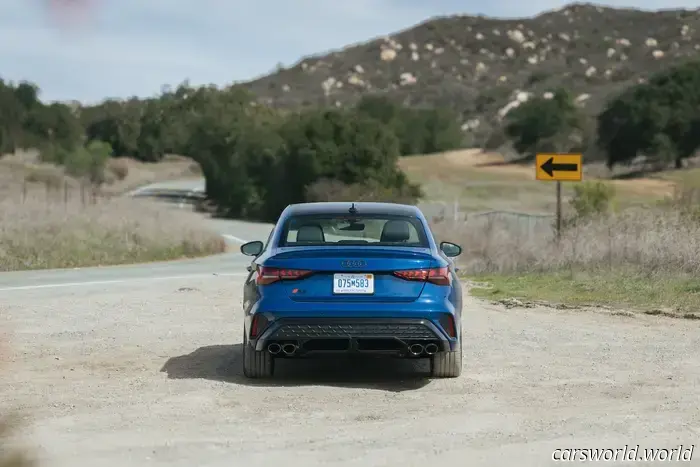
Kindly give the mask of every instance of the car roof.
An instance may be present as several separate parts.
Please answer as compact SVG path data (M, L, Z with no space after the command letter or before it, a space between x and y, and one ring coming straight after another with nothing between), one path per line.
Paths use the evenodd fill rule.
M371 202L315 202L313 203L302 203L289 205L286 210L288 216L293 215L335 214L341 214L348 213L353 203L358 215L366 214L373 215L381 214L416 217L421 217L421 212L416 206L404 204L393 203Z

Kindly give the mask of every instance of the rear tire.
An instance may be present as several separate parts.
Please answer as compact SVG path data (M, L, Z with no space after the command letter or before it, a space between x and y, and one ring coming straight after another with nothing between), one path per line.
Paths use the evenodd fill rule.
M437 378L455 378L461 376L462 366L462 356L461 341L460 343L460 348L455 351L445 351L436 353L431 357L430 364L431 376Z
M243 373L246 378L269 378L273 376L274 372L274 358L270 353L264 350L262 351L257 351L250 346L245 335L244 334L243 351Z

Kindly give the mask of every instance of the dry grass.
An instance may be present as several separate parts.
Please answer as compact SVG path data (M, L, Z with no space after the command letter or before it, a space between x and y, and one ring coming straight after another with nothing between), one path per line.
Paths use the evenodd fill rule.
M434 225L438 238L460 242L465 250L457 263L471 279L491 283L492 289L475 290L477 295L495 298L514 297L576 304L591 303L649 307L669 307L674 310L686 311L700 308L700 222L677 208L626 209L617 214L597 217L564 230L561 241L557 242L552 227L544 223L535 228L504 221L475 221L460 225L445 223Z
M153 183L177 179L183 179L201 177L201 171L199 165L190 159L181 156L168 155L159 163L147 163L128 158L114 158L109 160L105 169L106 184L102 186L102 191L109 194L122 194L141 186ZM67 183L71 186L78 186L78 181L66 176L62 168L51 164L41 162L39 153L35 150L22 150L12 154L0 156L0 198L8 193L20 189L24 180L33 183L46 183L57 186Z
M188 158L168 154L160 163L146 163L127 158L114 158L109 161L106 170L108 183L104 188L105 192L113 194L121 194L147 184L171 180L193 178L201 176L201 172L198 164Z
M503 155L492 152L482 152L475 148L430 155L405 157L400 160L399 167L406 172L411 181L420 183L423 187L427 200L450 202L457 201L464 212L499 210L544 213L555 212L555 184L534 180L534 165L520 165L508 163ZM642 178L619 180L607 180L604 176L610 174L600 163L584 165L584 180L604 180L615 187L619 195L619 204L629 206L649 204L671 195L678 180L660 174L655 178ZM563 184L563 200L571 198L573 182Z
M223 240L212 232L191 227L199 224L195 213L182 211L149 202L127 198L98 199L96 203L83 203L79 192L73 191L66 199L60 194L47 196L42 190L30 191L23 202L21 194L0 201L0 271L91 266L121 264L191 257L221 252L225 249Z
M522 231L498 221L469 222L461 226L449 225L437 225L435 230L450 232L450 236L464 243L465 249L463 264L465 271L475 274L488 273L502 274L558 271L565 269L577 269L588 270L601 268L620 267L649 271L662 274L677 273L700 274L700 222L693 221L681 213L659 209L629 209L620 213L594 219L564 230L560 242L556 241L553 229L544 227L532 232Z
M24 151L0 158L0 271L91 266L164 260L199 256L224 251L224 242L214 233L193 228L200 223L193 219L194 214L139 200L116 198L100 198L93 204L91 191L82 187L80 182L66 175L61 168L40 162L37 151ZM111 160L106 170L111 183L104 186L101 191L103 195L114 195L151 182L196 175L197 171L190 159L171 156L159 164L147 164L123 158Z

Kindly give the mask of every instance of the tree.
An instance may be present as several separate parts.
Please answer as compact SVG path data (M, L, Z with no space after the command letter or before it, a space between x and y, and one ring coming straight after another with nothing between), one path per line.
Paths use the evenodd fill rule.
M434 153L458 148L462 146L463 136L457 115L449 109L425 109L404 107L383 96L369 95L360 99L355 108L360 114L368 116L382 123L394 132L399 142L400 154L404 156Z
M47 106L38 106L33 108L29 113L25 121L25 129L32 141L34 145L42 149L49 149L53 147L69 148L82 143L84 135L84 129L79 120L72 110L66 105L58 103L53 103Z
M3 109L0 113L0 154L7 152L13 153L21 146L21 142L23 135L23 129L22 125L25 117L26 110L18 99L13 85L0 80L0 109Z
M206 181L206 196L217 205L221 215L273 221L289 203L303 202L315 196L313 186L343 187L341 191L324 190L332 196L359 196L365 200L370 192L372 199L415 201L421 193L396 166L401 150L437 151L452 148L462 138L456 119L450 112L427 109L408 109L381 98L364 100L355 110L310 110L302 112L279 111L256 102L253 95L239 85L220 89L213 86L191 87L186 81L174 89L164 87L160 96L147 99L108 100L93 106L70 106L58 103L45 105L38 99L39 88L30 83L13 84L0 82L0 150L12 150L25 144L40 148L43 160L64 166L67 173L97 185L103 183L105 164L110 156L126 156L156 163L168 152L186 155L199 163Z
M285 184L290 202L304 201L307 188L315 182L322 179L336 180L347 185L376 182L391 188L398 188L407 183L405 179L398 178L399 141L389 127L377 123L375 119L352 110L316 110L303 113L297 117L287 120L280 130L285 143L285 150L280 161L285 178Z
M248 96L236 90L229 90L229 94L223 99L204 91L192 96L192 100L180 108L180 122L186 124L189 136L183 147L184 151L200 164L206 180L207 197L218 205L222 214L232 217L242 217L268 220L274 218L269 212L270 200L280 191L284 192L284 186L277 185L277 157L283 142L280 138L274 121L264 108L253 107Z
M678 168L682 167L682 160L692 156L700 146L700 67L700 61L693 61L669 69L655 75L647 83L636 85L610 100L598 117L598 145L607 153L608 165L611 169L615 164L628 163L638 155L645 154L659 169L664 167L671 161Z
M138 158L138 139L141 129L141 116L143 103L136 99L132 99L128 101L109 100L84 112L84 121L86 134L88 141L97 140L108 143L113 149L116 156L122 156Z
M512 142L515 150L527 160L532 159L539 152L566 152L583 148L584 143L582 134L583 124L583 118L574 103L571 95L566 90L558 90L551 99L537 97L526 102L509 112L506 118L505 132Z

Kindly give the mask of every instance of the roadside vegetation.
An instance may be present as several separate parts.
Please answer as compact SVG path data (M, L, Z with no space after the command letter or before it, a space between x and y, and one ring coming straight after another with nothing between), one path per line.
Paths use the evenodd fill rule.
M549 99L537 98L518 107L506 117L506 132L521 161L531 162L537 152L582 152L585 159L592 152L603 154L610 169L619 165L628 166L637 161L638 170L626 173L625 178L677 168L674 193L660 200L647 199L642 192L636 196L639 205L631 205L629 193L623 196L612 181L564 183L569 194L561 237L557 238L551 221L537 226L498 219L453 223L444 221L435 226L442 238L460 241L466 247L461 263L464 273L477 284L472 290L473 295L498 300L515 299L577 305L608 305L640 309L646 312L698 317L696 313L700 306L700 191L692 170L682 170L697 153L700 141L700 62L689 62L652 76L647 82L627 89L610 101L596 120L593 132L565 91L557 91Z
M85 205L80 198L66 201L62 199L47 201L43 195L37 193L23 200L9 199L0 201L0 271L97 266L157 261L200 256L223 252L226 246L217 234L195 227L201 222L194 213L133 199L120 198L89 200Z
M567 207L561 236L558 240L552 226L543 226L538 230L522 229L496 221L455 225L446 221L435 226L441 238L461 241L466 250L460 264L466 277L475 284L471 292L475 296L496 300L516 298L528 302L545 302L569 305L610 305L623 308L634 308L648 312L694 316L700 306L700 218L698 191L690 189L669 200L647 207L616 209L614 190L604 182L585 182L574 186L575 194Z
M46 105L40 101L38 87L28 83L0 83L0 106L7 110L0 119L0 153L11 153L23 148L38 148L42 161L62 166L69 173L103 189L128 175L129 167L121 162L127 158L148 163L164 162L171 153L189 157L205 178L209 205L221 216L273 221L286 204L363 193L365 199L399 200L413 203L425 194L419 180L411 179L397 166L401 158L463 148L468 142L468 124L474 115L458 115L445 108L410 107L379 94L367 94L351 106L309 106L295 110L274 108L239 85L224 87L191 87L187 82L149 99L108 100L93 106L57 103ZM585 161L606 160L608 167L625 166L643 158L644 171L683 167L700 143L697 109L700 105L700 62L690 61L652 76L646 83L635 85L612 97L595 119L584 111L585 102L564 87L530 98L509 110L503 117L503 132L493 135L492 143L503 149L505 145L515 161L530 163L537 152L583 152Z
M198 227L201 223L194 213L126 197L111 197L99 192L89 181L69 175L83 168L90 171L93 166L88 163L81 165L86 160L100 160L89 151L105 150L100 144L93 144L83 150L85 159L76 158L69 167L63 168L43 163L29 163L27 156L19 162L15 157L9 159L18 163L0 164L0 271L93 266L155 261L199 256L222 252L226 248L221 238L212 232Z
M41 162L60 166L66 174L102 191L111 179L123 178L129 168L121 164L125 157L153 164L166 160L169 153L188 156L206 179L207 205L216 215L271 222L288 203L348 199L415 202L425 195L420 176L439 170L430 164L410 175L401 168L407 160L421 159L420 154L462 148L465 142L460 124L470 116L458 116L444 109L406 107L379 95L367 95L351 107L313 107L295 111L269 107L238 85L224 88L179 86L151 99L112 100L90 107L40 103L36 86L24 83L0 86L0 103L13 111L3 114L0 149L8 153L27 146L39 148ZM446 227L466 246L465 271L501 284L484 293L496 295L514 293L542 297L554 289L562 300L669 304L683 309L695 298L693 276L699 272L696 200L692 186L680 177L678 194L662 202L640 193L623 193L614 182L567 184L566 195L570 204L561 241L554 240L551 224L537 232L491 223L470 222ZM582 152L585 160L604 160L610 169L635 163L645 173L687 166L700 144L700 62L690 62L662 72L612 98L595 120L585 116L580 102L564 88L517 105L504 118L503 133L492 138L509 144L515 161L530 164L536 152ZM129 223L120 215L102 214L101 224L118 223L94 235L97 240L112 230L131 233L140 219L131 214ZM532 195L515 175L503 197L504 203L514 203ZM161 247L157 256L203 251L209 248L181 241ZM469 199L491 197L488 184L463 187ZM85 233L85 220L68 221L58 208L47 217L53 226L70 221ZM27 249L16 248L24 264L42 263L36 257L50 258L45 250L33 256ZM123 254L124 261L145 257L146 247L135 246ZM139 234L129 245L151 245L149 238L160 238L161 231L154 237ZM560 286L542 289L542 281L576 286L571 294ZM17 225L6 235L13 238L30 224L2 222ZM74 215L97 216L98 208L76 209ZM97 254L80 253L96 263L105 260ZM3 215L19 219L18 214L5 207ZM502 181L504 173L493 172L494 177Z

